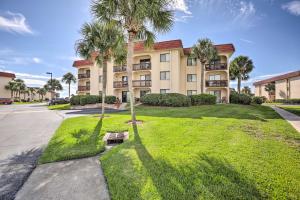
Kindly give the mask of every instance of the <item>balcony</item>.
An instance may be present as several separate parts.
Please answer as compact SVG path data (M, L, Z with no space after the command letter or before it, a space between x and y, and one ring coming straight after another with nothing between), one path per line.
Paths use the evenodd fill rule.
M138 64L133 64L133 71L146 70L151 70L151 62L142 62Z
M78 74L78 79L81 79L90 78L90 74Z
M151 87L151 80L133 80L133 81L132 84L133 82L133 87Z
M220 70L227 70L227 63L214 63L210 64L206 64L205 66L205 70L207 71Z
M126 66L114 66L113 68L113 72L125 72L126 70Z
M113 84L113 88L124 88L128 87L128 81L114 81Z
M78 91L89 91L90 90L90 86L78 86Z
M208 80L210 81L206 81L206 87L228 87L228 81L226 80Z

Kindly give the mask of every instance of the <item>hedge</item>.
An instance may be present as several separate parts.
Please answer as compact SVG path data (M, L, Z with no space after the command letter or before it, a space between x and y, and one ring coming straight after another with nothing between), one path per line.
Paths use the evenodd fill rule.
M276 99L275 102L278 103L295 104L300 104L300 99Z
M231 92L230 97L230 103L235 104L239 104L248 105L250 104L252 100L250 96L246 94L239 94L236 92Z
M216 99L218 98L214 95L208 94L201 94L197 95L192 95L190 96L192 105L205 105L216 104Z
M262 97L254 96L252 99L251 103L255 104L259 104L259 105L265 102L265 101L264 97Z
M83 106L89 104L91 104L102 103L102 99L101 95L79 95L75 96L72 96L70 100L70 104L73 105L79 105ZM105 99L105 103L110 104L114 104L116 101L116 97L114 96L106 96Z
M148 94L144 96L140 99L141 102L146 105L157 106L162 106L177 107L181 107L190 106L191 104L191 99L188 97L182 94L175 93L159 94L155 94L151 93L153 94Z

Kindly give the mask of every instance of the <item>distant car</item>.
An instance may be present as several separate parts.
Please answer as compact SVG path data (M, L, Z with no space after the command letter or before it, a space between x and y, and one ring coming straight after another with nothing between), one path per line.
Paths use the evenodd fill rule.
M48 102L49 106L50 105L65 104L70 102L69 101L68 99L60 98L55 98L57 99L53 99Z
M0 104L5 104L6 105L11 104L14 102L9 98L0 98Z

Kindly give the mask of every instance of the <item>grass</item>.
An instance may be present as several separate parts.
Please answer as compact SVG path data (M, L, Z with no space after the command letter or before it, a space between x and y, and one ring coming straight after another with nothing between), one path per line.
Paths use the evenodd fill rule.
M277 106L285 110L295 114L299 116L300 116L300 105L291 105L287 106L281 105L282 106Z
M300 199L300 134L294 130L291 126L269 107L263 106L218 105L184 108L137 107L138 120L144 120L143 124L137 126L135 130L126 123L130 118L129 113L110 114L110 117L104 119L93 139L89 139L95 132L99 120L93 116L75 118L66 120L58 130L43 155L41 161L48 162L68 158L69 154L73 155L86 156L80 152L95 153L103 149L103 144L100 140L106 131L115 131L130 130L130 139L100 157L102 167L108 183L110 193L112 200L121 199L165 199L169 200L176 199L294 199ZM80 129L87 131L78 138L74 136ZM86 141L85 145L81 145L80 141ZM76 149L75 153L71 154L72 149Z
M59 105L54 105L48 106L48 109L53 110L70 110L71 107L70 104L57 104Z

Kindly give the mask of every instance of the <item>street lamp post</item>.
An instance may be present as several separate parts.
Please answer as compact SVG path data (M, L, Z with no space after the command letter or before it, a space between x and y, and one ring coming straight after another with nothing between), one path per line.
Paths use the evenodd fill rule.
M53 91L52 78L53 73L51 72L46 72L46 74L50 75L50 79L51 93L51 101L53 98Z

